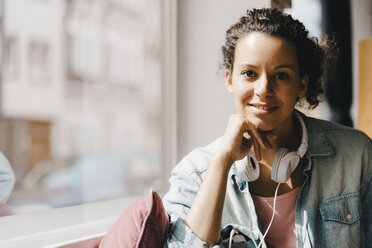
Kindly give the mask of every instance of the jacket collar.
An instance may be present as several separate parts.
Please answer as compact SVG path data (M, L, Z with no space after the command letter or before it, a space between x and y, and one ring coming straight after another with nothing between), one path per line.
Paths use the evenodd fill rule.
M322 156L334 156L336 152L334 147L327 136L325 131L320 124L319 122L320 121L313 118L305 116L304 114L297 110L295 110L303 119L307 129L308 133L308 148L306 153L307 157Z

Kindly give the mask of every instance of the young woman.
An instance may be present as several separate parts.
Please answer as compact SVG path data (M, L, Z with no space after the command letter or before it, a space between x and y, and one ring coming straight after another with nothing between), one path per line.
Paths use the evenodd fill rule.
M233 97L237 112L230 117L224 136L205 147L194 150L175 167L170 178L171 188L163 199L164 205L171 217L172 226L164 247L288 247L372 247L372 142L366 135L359 131L336 124L307 117L295 109L297 102L306 101L311 108L317 106L321 89L322 68L327 55L327 46L322 46L310 37L302 23L274 9L251 10L227 31L225 44L222 48L224 59L226 87Z

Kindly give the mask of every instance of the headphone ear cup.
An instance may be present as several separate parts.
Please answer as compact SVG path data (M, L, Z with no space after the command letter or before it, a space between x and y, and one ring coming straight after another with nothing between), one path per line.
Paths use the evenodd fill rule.
M260 174L260 167L257 160L254 155L254 154L251 150L250 152L244 159L234 162L236 163L236 167L239 174L243 181L246 181L251 182L257 180Z
M286 171L288 167L283 162L285 161L282 161L285 156L285 155L289 153L289 150L286 148L280 148L277 152L275 156L274 161L272 167L271 179L276 182L279 183L284 183L288 180L284 177L286 177ZM285 174L284 176L282 175Z
M272 172L271 177L273 181L280 183L285 183L289 178L292 172L294 171L298 164L300 160L300 156L298 152L294 151L290 152L287 148L281 148L277 151L272 168Z

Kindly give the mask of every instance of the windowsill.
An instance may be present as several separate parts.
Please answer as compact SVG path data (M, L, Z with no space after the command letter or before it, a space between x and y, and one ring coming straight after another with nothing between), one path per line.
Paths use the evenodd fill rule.
M45 247L57 247L96 237L103 236L115 222L120 214L132 203L140 197L131 197L129 198L123 198L101 202L62 208L30 213L24 213L16 215L3 217L0 218L0 247L14 248Z

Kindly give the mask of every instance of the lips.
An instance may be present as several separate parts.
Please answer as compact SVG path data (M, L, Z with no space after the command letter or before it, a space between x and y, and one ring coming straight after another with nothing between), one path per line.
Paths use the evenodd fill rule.
M248 105L254 108L253 109L255 113L260 115L272 113L274 111L279 107L277 106L265 104L255 103L250 104Z

